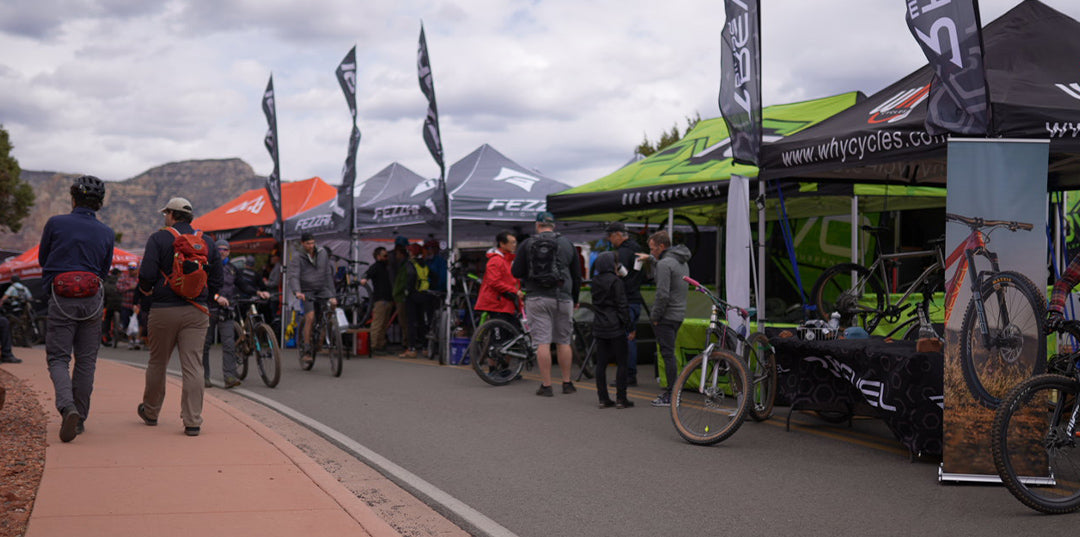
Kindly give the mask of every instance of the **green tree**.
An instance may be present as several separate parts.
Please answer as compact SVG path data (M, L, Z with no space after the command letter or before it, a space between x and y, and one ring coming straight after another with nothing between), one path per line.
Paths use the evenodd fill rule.
M655 144L650 141L646 134L643 140L635 149L635 153L647 157L654 153L662 150L679 141L694 128L701 119L699 113L695 113L694 117L686 117L686 128L680 135L677 123L673 124L671 130L662 133L658 140Z
M17 232L21 229L23 220L27 217L35 199L34 193L30 185L20 180L21 169L16 159L9 154L13 148L6 130L0 124L0 228L6 228L12 232Z

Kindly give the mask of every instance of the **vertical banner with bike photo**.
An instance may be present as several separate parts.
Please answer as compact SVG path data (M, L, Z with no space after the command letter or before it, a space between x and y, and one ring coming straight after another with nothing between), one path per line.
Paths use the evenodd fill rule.
M997 481L991 450L991 426L997 406L1012 387L1045 368L1046 347L1044 334L1046 265L1046 183L1049 149L1045 141L972 139L951 139L948 146L948 182L946 228L946 306L944 407L942 480Z

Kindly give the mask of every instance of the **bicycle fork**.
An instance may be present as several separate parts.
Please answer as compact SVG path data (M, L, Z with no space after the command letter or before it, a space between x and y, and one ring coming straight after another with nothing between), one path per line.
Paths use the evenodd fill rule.
M991 335L981 290L982 279L975 266L975 256L980 255L988 259L991 266L991 275L1000 272L997 253L987 251L984 246L980 246L965 252L968 272L971 280L972 300L975 306L979 327L980 335L983 341L984 348L988 349L992 348L994 342ZM1004 293L999 290L995 292L997 298L998 312L1001 317L1001 327L1010 325L1009 315L1005 301Z

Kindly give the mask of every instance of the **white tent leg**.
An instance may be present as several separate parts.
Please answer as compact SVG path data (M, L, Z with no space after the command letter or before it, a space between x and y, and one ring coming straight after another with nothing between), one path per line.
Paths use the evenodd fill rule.
M758 282L756 294L757 316L757 331L764 332L765 318L765 210L763 202L758 209L758 251L757 276ZM758 182L760 199L765 200L765 182L760 180Z

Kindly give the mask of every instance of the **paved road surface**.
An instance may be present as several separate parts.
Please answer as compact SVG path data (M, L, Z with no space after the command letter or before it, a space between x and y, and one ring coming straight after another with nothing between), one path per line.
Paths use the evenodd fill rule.
M1029 511L998 485L939 485L936 462L913 462L879 420L857 419L853 427L831 426L810 415L796 413L792 432L784 431L785 407L766 423L746 423L730 440L713 447L691 446L675 434L667 410L649 407L656 385L631 390L638 407L625 410L597 409L595 387L581 383L577 394L535 397L536 375L502 388L482 383L468 367L438 366L426 361L389 359L353 359L346 361L343 377L333 378L325 361L306 372L299 368L294 350L286 350L281 384L275 390L264 387L254 370L237 393L253 393L294 410L381 456L518 535L752 535L968 535L1037 534L1075 530L1076 516L1048 517ZM145 364L145 352L108 349L101 356ZM220 348L214 348L213 376L220 383ZM428 489L411 489L423 497Z

